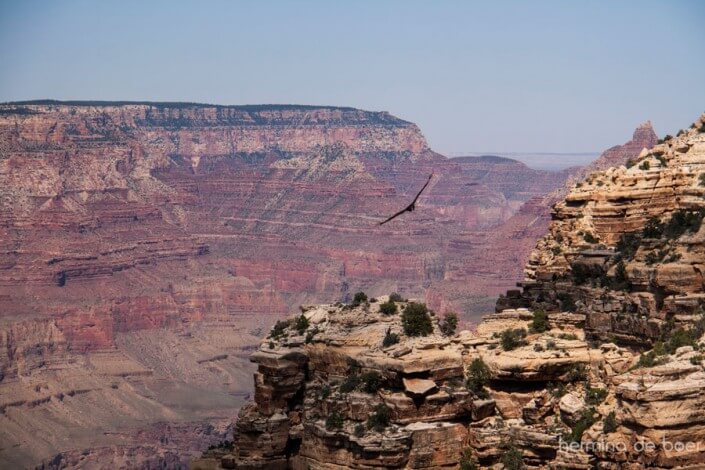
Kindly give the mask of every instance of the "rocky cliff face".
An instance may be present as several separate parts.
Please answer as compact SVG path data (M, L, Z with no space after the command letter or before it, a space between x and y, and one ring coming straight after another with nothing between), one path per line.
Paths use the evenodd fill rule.
M426 301L439 311L455 310L461 311L473 308L467 292L467 285L478 286L472 291L492 294L491 305L486 304L484 312L493 309L495 297L523 276L523 269L527 262L537 240L545 235L549 228L552 207L563 200L571 189L593 172L607 169L612 166L624 165L631 159L636 159L643 149L649 149L657 143L657 137L649 121L637 127L631 140L622 145L615 146L607 150L596 160L586 167L567 170L565 183L553 191L537 196L528 197L509 218L501 224L484 231L469 230L461 233L449 242L449 250L452 254L452 260L442 281L434 282L426 293ZM503 174L516 176L516 180L522 177L508 168ZM515 178L508 178L504 181L510 184Z
M212 451L194 465L198 468L535 468L598 469L699 468L705 464L705 433L703 427L705 320L702 274L705 203L705 114L693 126L645 151L628 165L593 173L555 206L549 231L532 254L521 291L512 291L498 301L497 313L486 316L476 331L455 333L451 319L438 317L419 304L403 300L357 298L354 304L304 307L301 314L275 326L251 359L256 363L254 403L243 408L236 423L234 447Z
M515 161L491 158L447 159L430 151L417 126L390 115L345 108L293 106L226 107L176 103L72 103L38 102L0 105L0 397L0 465L27 466L43 460L48 467L110 459L116 462L183 462L190 454L173 454L191 435L194 450L224 439L230 419L251 388L251 367L245 360L264 330L302 303L332 299L346 301L357 289L376 294L396 290L424 298L437 308L472 311L515 281L482 273L483 283L467 282L472 269L462 268L456 259L472 259L488 229L503 225L526 200L561 186L569 174L534 171ZM436 174L417 211L380 228L377 222L407 204L432 171Z

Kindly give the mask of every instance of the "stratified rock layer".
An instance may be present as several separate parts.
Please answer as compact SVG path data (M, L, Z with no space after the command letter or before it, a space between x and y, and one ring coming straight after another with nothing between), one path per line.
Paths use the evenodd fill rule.
M427 336L409 336L406 301L397 303L397 313L381 313L386 297L357 305L326 305L303 308L302 314L276 326L251 359L259 366L255 376L255 402L243 408L236 423L234 447L227 455L210 455L210 468L459 468L662 469L693 469L705 466L705 382L704 355L705 314L702 276L705 198L705 114L693 126L643 152L628 165L591 174L555 206L549 233L540 241L528 264L522 290L509 292L499 300L496 313L486 316L474 332L451 333L445 320L430 316L432 330Z
M511 279L489 275L481 286L465 282L464 289L445 289L445 279L463 282L469 270L457 272L453 260L477 249L475 244L456 245L451 240L476 238L507 220L525 200L561 186L569 173L538 172L512 160L487 158L449 160L430 151L417 126L383 112L369 112L348 108L293 106L217 106L175 103L74 103L38 102L0 105L0 394L3 398L0 430L0 466L59 465L76 460L87 450L86 462L114 457L116 465L163 461L169 464L189 458L171 453L192 431L195 451L225 438L228 429L208 430L207 419L229 419L250 389L251 368L244 359L266 327L304 302L345 299L361 288L373 294L396 290L421 297L429 291L429 304L469 313L511 284ZM407 204L433 171L436 176L413 212L380 228L378 222ZM179 444L157 423L179 423Z

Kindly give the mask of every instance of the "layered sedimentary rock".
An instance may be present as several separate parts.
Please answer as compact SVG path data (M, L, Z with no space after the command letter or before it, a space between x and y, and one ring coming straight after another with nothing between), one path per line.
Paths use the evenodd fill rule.
M705 312L702 275L705 204L705 114L688 129L665 139L625 166L592 173L555 206L548 234L539 242L527 266L521 290L510 291L498 301L496 314L487 315L474 332L455 333L447 318L425 316L427 323L409 315L426 309L397 299L396 308L389 308L388 297L362 302L302 308L302 314L276 326L251 358L257 365L254 402L243 408L236 423L234 447L205 455L196 468L486 468L641 469L700 468L705 463L704 384Z
M227 430L200 431L208 420L230 419L251 387L251 368L245 358L266 327L302 303L327 299L345 300L358 289L379 293L397 290L420 297L446 277L463 283L466 274L454 270L454 260L477 249L475 244L457 245L451 240L477 237L505 222L525 200L561 186L569 174L534 171L515 161L488 157L449 160L431 151L416 126L386 113L334 107L278 106L227 107L176 103L72 103L36 102L0 105L0 393L2 400L0 462L11 466L75 464L76 459L127 462L182 462L190 455L173 455L173 439L158 422L177 423L184 433L193 432L194 449L222 440ZM429 291L429 303L469 312L479 304L478 293L497 292L510 286L514 279L489 278L483 285L466 282L464 289ZM436 176L414 212L380 228L378 222L407 203L432 171ZM121 436L115 447L108 447L116 434ZM106 402L111 405L107 414L100 412Z
M463 310L472 308L473 303L486 306L486 311L493 307L496 296L506 290L503 286L508 286L523 276L523 269L537 240L544 236L548 229L551 219L551 208L564 199L572 187L594 172L605 170L610 167L624 165L631 159L636 159L643 149L649 149L657 143L657 137L649 121L637 127L630 141L607 150L596 160L584 168L566 170L567 177L566 182L555 190L545 194L528 198L507 220L487 231L469 230L461 233L449 242L450 261L443 279L432 284L426 295L427 302L440 310ZM467 285L475 286L473 294L482 293L489 295L484 300L467 294ZM517 174L508 168L504 174ZM489 157L496 161L497 157Z

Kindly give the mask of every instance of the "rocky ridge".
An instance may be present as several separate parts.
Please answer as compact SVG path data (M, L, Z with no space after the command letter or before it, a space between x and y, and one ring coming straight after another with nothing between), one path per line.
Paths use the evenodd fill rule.
M242 409L237 421L233 449L211 451L194 468L487 468L640 469L701 468L705 463L705 435L703 428L705 321L701 273L705 207L705 114L688 129L662 141L625 166L593 173L555 206L549 233L539 242L529 261L521 290L510 291L497 302L497 313L486 316L475 332L455 332L450 318L434 314L418 303L397 298L392 309L389 297L366 300L361 294L352 304L303 307L301 314L275 326L251 359L257 364L254 402Z

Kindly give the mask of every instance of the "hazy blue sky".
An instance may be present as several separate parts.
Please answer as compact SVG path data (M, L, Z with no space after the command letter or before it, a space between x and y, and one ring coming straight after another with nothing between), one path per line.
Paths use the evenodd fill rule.
M498 151L569 152L596 151L627 140L636 124L650 118L661 136L689 125L705 108L705 1L466 1L192 1L0 1L0 101L38 98L194 101L227 104L280 103L344 105L373 110L386 110L419 125L434 149L447 154L489 150Z

